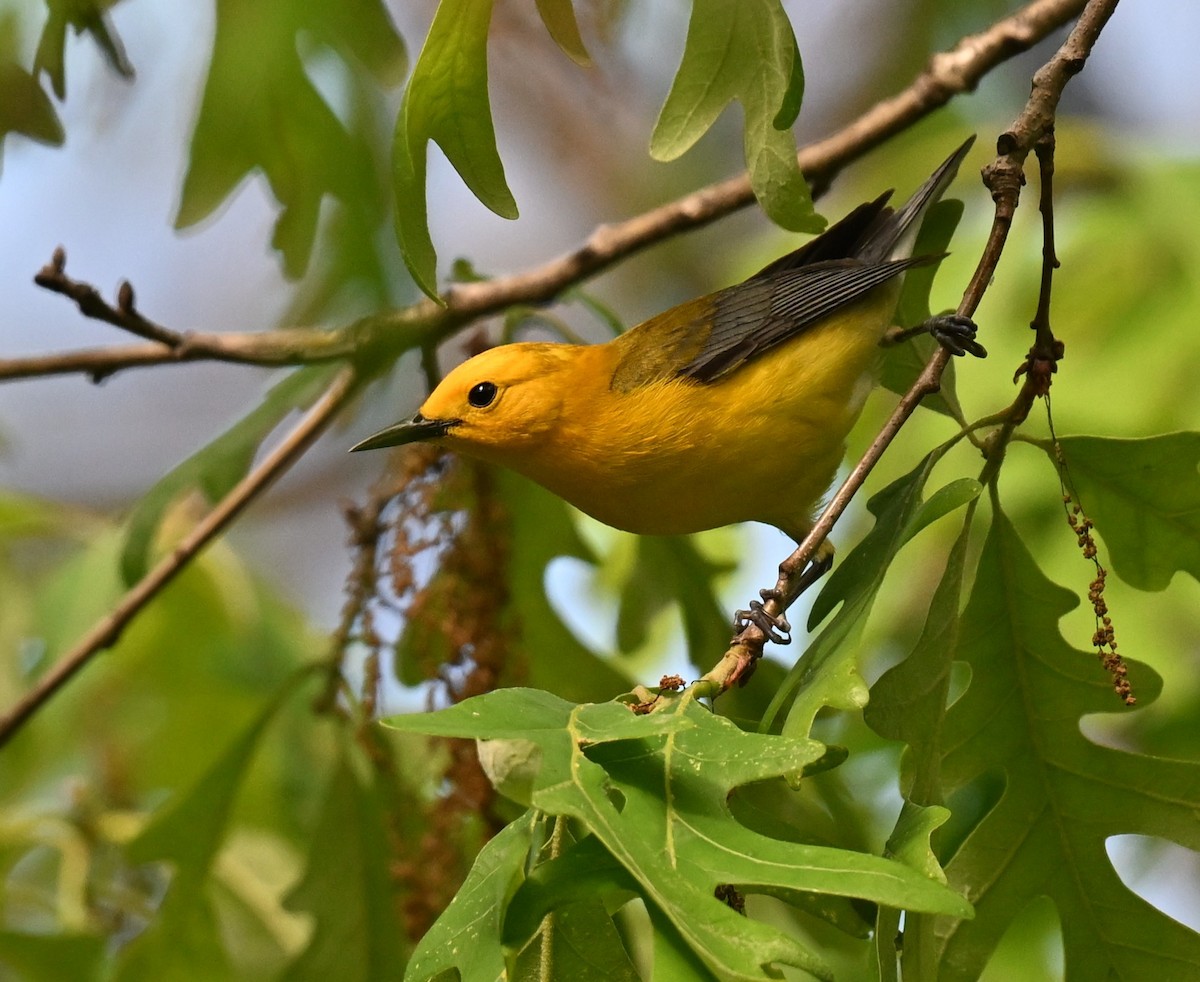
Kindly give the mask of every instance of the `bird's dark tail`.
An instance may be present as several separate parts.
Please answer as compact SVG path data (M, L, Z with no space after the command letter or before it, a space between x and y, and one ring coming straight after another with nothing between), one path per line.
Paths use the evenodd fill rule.
M937 202L955 177L959 166L976 139L973 134L934 171L932 175L918 188L903 206L893 212L886 210L880 215L876 224L866 232L854 250L855 258L869 263L906 258L910 255L925 214L932 205Z

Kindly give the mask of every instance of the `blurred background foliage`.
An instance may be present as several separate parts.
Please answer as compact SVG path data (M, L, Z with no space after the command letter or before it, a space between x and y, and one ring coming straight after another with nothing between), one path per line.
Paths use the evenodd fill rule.
M405 357L226 540L208 551L0 755L0 979L390 979L460 884L478 847L513 814L476 771L470 745L379 730L369 718L518 681L575 700L604 700L667 669L691 677L723 651L729 613L770 581L789 545L773 529L724 529L685 540L638 540L600 527L511 475L426 461L345 458L345 446L417 404L423 381L416 357ZM0 8L0 286L4 355L104 344L107 330L28 282L61 241L74 274L103 287L129 276L148 315L173 327L219 331L344 322L418 296L392 234L392 131L406 79L434 16L433 2L229 1L183 6L156 0L6 0ZM1056 331L1068 348L1052 394L1057 433L1136 437L1193 428L1200 417L1199 359L1200 86L1178 78L1198 16L1166 1L1119 8L1085 73L1070 86L1058 119ZM303 400L267 396L277 377L235 366L199 365L127 372L97 387L72 377L6 385L0 407L0 703L7 706L121 594L132 547L161 555L204 507L198 495L145 494L162 475L256 408L253 447ZM522 217L513 225L483 211L431 147L427 215L444 272L458 256L487 276L516 271L569 249L599 222L626 217L742 168L741 116L729 112L682 158L655 162L646 150L684 44L687 5L599 0L575 5L591 68L574 65L546 33L533 3L495 5L487 73L500 157ZM805 102L794 132L805 143L906 83L930 54L1016 5L862 1L831 6L786 3L805 66ZM586 292L534 318L485 325L485 332L598 340L671 304L738 280L797 241L754 209L666 242L586 284ZM1027 95L1030 73L1053 49L1047 44L993 72L980 88L856 164L816 206L831 217L885 187L911 188L968 131L982 136L954 188L967 210L934 286L934 309L955 306L990 220L991 204L972 176ZM1158 671L1163 693L1143 711L1085 717L1084 733L1104 745L1194 761L1200 753L1200 587L1186 574L1147 593L1112 576L1107 593L1124 651ZM1029 341L1042 243L1035 208L1027 200L978 317L991 358L961 367L956 389L969 419L1004 408ZM809 782L805 820L835 823L864 849L880 851L899 810L899 747L846 713L821 715L815 735L850 749L848 763ZM955 529L937 524L899 553L861 638L863 673L873 682L915 644ZM1040 449L1014 444L1001 477L1006 511L1049 578L1083 596L1091 576L1064 521L1057 476ZM1170 916L1199 928L1196 855L1163 840L1123 835L1106 846L1124 881ZM1063 958L1055 908L1033 901L1005 934L983 978L1061 979ZM922 411L871 479L871 492L903 474L955 428L945 417ZM842 978L863 978L862 943L778 906L765 913L812 939ZM772 662L721 706L732 718L758 719L784 670ZM865 449L894 398L880 390L850 441L851 458ZM1086 648L1094 626L1084 604L1059 624L1074 648ZM837 529L842 549L862 539L872 520L860 504ZM960 445L941 466L947 478L976 472L975 451ZM442 366L458 361L478 337L442 345ZM1047 435L1040 406L1026 432Z

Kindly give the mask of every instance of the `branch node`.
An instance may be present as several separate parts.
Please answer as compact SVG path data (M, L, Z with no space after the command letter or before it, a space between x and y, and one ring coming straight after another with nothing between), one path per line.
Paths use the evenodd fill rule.
M118 287L117 298L119 311L127 316L135 314L135 296L133 288L131 284L128 280L122 280Z

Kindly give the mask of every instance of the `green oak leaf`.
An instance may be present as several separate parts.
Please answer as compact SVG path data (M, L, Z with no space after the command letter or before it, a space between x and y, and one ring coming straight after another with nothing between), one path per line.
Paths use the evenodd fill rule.
M294 673L251 722L193 785L161 808L128 849L132 862L168 861L175 875L152 926L121 950L116 982L131 982L151 978L168 982L233 978L232 964L219 928L216 912L208 888L212 867L230 822L233 805L265 730L308 672Z
M63 143L65 136L63 128L52 102L32 75L0 54L0 151L6 136L15 133L45 144L57 146Z
M789 20L778 0L759 0L749 3L730 3L725 0L694 0L682 61L653 132L650 148L652 157L668 162L685 153L707 131L732 100L738 100L744 111L744 151L754 193L771 219L783 227L795 231L819 231L824 223L813 211L810 191L797 163L795 141L790 129L799 110L805 82L798 47Z
M226 494L249 470L261 444L289 413L312 403L323 391L334 369L332 365L314 365L295 370L270 389L260 404L227 431L178 465L158 481L141 499L128 520L128 532L121 558L121 573L126 584L132 584L144 575L150 564L154 537L169 506L182 495L198 489L208 503L214 503Z
M191 145L189 164L175 221L177 228L189 227L209 216L253 172L262 171L281 207L271 244L282 253L286 274L296 278L306 270L314 242L323 199L328 194L348 203L373 192L360 188L361 174L371 172L363 147L354 139L310 80L298 41L300 35L313 37L350 66L363 64L385 83L397 77L406 58L403 46L380 0L311 0L216 0L217 26L212 58Z
M1163 590L1178 570L1200 578L1200 433L1183 432L1140 439L1121 439L1081 436L1060 438L1069 477L1085 514L1093 520L1110 554L1114 570L1129 583L1142 590ZM1054 460L1053 445L1043 440L1038 445Z
M111 25L107 12L120 0L45 0L48 8L47 18L36 52L33 73L35 77L44 71L49 76L54 93L61 102L66 96L65 61L66 36L69 27L77 34L86 33L90 35L103 54L111 69L125 79L132 79L135 74L120 38Z
M740 916L713 895L719 886L733 886L745 893L792 891L856 897L884 904L966 918L971 910L957 895L902 863L856 852L774 839L736 822L727 800L735 787L781 776L794 777L825 754L825 746L811 740L745 732L685 696L671 700L662 711L639 717L620 703L574 705L537 690L507 689L469 700L437 713L392 718L387 724L404 730L445 736L528 740L541 747L541 767L534 781L532 802L542 812L572 818L614 858L653 911L662 915L699 961L718 979L761 980L772 978L777 964L790 964L825 979L830 973L816 951L764 923Z
M396 232L408 269L421 289L431 297L437 297L436 253L429 233L426 194L427 143L436 142L472 192L495 213L507 218L517 218L517 205L508 187L496 144L487 85L487 38L493 0L441 0L404 95L393 138L393 178L396 190Z
M418 944L404 975L405 982L424 982L455 969L463 982L499 981L507 977L505 955L501 942L504 911L508 900L522 880L537 818L531 809L507 826L484 846L477 857L464 883L447 908Z
M809 630L842 604L778 687L760 726L770 730L791 702L783 728L785 734L807 734L818 711L827 706L845 710L859 709L867 703L868 689L858 670L859 638L893 559L905 543L934 520L976 498L982 487L972 479L957 479L923 500L924 488L934 467L952 444L948 443L933 450L915 469L872 497L867 506L877 522L870 532L833 571L810 611Z
M950 884L964 890L978 913L973 922L936 919L930 940L940 979L952 982L978 978L1003 932L1033 896L1047 895L1056 906L1062 926L1068 979L1150 978L1188 980L1200 962L1200 935L1157 910L1126 887L1109 861L1105 843L1112 835L1133 834L1160 837L1194 850L1200 848L1200 764L1165 759L1094 745L1078 727L1083 715L1122 710L1096 655L1069 647L1059 631L1058 620L1077 604L1077 597L1045 578L1007 518L997 511L979 562L954 655L972 668L970 686L947 711L940 737L940 779L949 801L994 774L1003 776L1000 793L943 863ZM1142 704L1153 699L1161 684L1150 667L1129 661L1130 678Z
M374 787L357 776L344 747L323 800L323 810L314 832L304 876L283 901L286 909L313 914L317 925L308 944L284 972L279 982L320 982L335 978L342 982L373 982L394 979L404 950L396 931L394 889L386 864L380 859L388 854L385 810Z

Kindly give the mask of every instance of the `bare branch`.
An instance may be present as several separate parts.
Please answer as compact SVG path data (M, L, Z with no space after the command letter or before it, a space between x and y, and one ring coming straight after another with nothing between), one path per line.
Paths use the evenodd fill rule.
M999 158L983 170L983 177L992 194L996 209L993 225L977 267L957 311L966 317L974 313L992 277L1004 247L1024 177L1021 165L1030 150L1053 129L1056 109L1066 83L1082 69L1101 30L1115 8L1117 0L1090 0L1066 41L1034 77L1033 90L1024 110L998 141ZM864 454L823 511L808 536L780 566L774 594L782 599L768 599L763 608L769 617L782 614L796 597L796 584L806 567L876 463L924 397L939 390L941 377L951 355L943 348L938 348ZM745 677L761 654L767 637L759 626L751 622L733 639L724 657L703 679L719 693ZM1001 455L1014 427L1026 416L1036 392L1027 384L1005 415L996 439L991 442L991 454Z
M104 361L94 352L79 352L77 366L70 362L71 355L50 356L51 360L27 359L0 361L0 380L35 376L75 371L101 377L127 367L205 359L273 366L351 357L369 352L362 364L379 365L413 347L437 343L471 321L519 303L541 304L550 302L563 291L639 251L685 231L702 227L754 202L749 180L745 174L714 184L622 222L597 227L581 246L554 260L513 275L480 282L453 285L446 291L444 307L427 298L407 308L381 312L354 324L334 330L298 328L249 334L182 334L151 323L132 310L132 289L128 313L104 303L93 288L77 283L84 296L64 289L56 290L74 298L84 313L163 343L157 356L145 350ZM971 91L990 70L1038 42L1081 12L1085 0L1034 0L1020 10L931 58L924 70L901 93L880 102L834 135L804 148L797 154L801 169L818 195L846 165L962 94ZM39 276L48 275L50 290L66 258L57 256Z
M147 367L181 362L178 349L152 342L104 348L88 349L52 354L0 360L0 381L12 381L70 374L84 374L97 383L117 372L128 368Z
M116 306L107 303L92 284L72 279L65 274L66 254L61 247L55 250L52 260L33 278L39 286L73 300L86 317L99 320L146 339L149 343L0 360L0 382L65 374L86 374L96 383L123 369L206 360L275 367L350 358L361 350L360 339L381 331L384 324L393 333L398 320L393 314L373 315L337 330L301 327L283 328L259 332L208 333L172 330L144 318L136 308L133 287L126 281L119 286ZM413 330L410 345L422 342L425 334Z
M285 328L261 332L217 333L188 332L181 335L181 341L173 346L157 342L92 349L0 360L0 382L68 374L85 374L97 382L125 369L203 361L216 361L268 367L308 364L347 358L354 354L355 346L344 331L331 331L312 328Z
M351 366L345 366L335 377L323 395L279 444L249 473L155 566L48 671L37 683L0 721L0 748L13 737L30 717L98 653L113 646L134 617L255 499L294 464L334 418L357 388L359 376Z
M35 275L34 282L45 289L66 296L74 301L86 317L101 320L141 337L169 347L177 347L184 342L183 336L145 319L136 311L133 288L128 281L123 281L118 288L118 306L114 308L105 302L99 292L91 285L73 280L65 275L66 253L62 246L55 249L50 262Z
M800 167L816 193L825 188L840 170L872 148L948 103L956 95L971 91L991 69L1032 46L1082 11L1085 0L1036 0L1013 15L959 41L951 50L934 55L921 73L901 93L880 102L832 136L803 148L798 155ZM506 278L452 286L446 293L447 312L456 320L478 317L517 303L541 303L551 300L567 286L579 282L630 255L682 231L702 227L754 202L748 175L743 174L705 188L623 222L598 227L578 249L539 267Z

